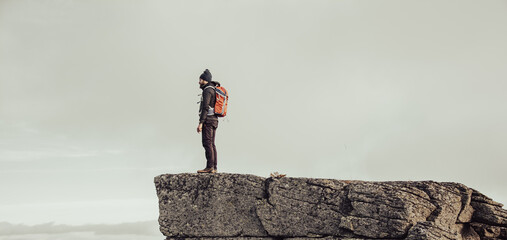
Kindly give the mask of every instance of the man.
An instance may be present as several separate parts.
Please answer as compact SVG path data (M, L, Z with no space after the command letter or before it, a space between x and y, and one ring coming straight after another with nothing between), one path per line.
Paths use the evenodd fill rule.
M199 173L217 173L217 153L215 143L215 138L216 130L218 126L218 118L214 112L214 108L216 100L215 91L215 86L220 84L217 82L212 82L212 75L207 68L199 77L199 83L200 87L203 91L200 105L199 118L199 124L197 128L198 133L202 132L202 144L205 150L205 155L207 160L206 169L196 171Z

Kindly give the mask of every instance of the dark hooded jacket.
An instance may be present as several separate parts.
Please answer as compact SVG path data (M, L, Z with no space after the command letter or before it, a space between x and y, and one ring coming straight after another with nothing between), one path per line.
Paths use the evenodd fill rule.
M220 86L219 82L210 81L206 85L199 87L203 90L201 104L200 102L199 114L200 118L199 119L199 123L203 123L206 121L218 121L218 117L215 115L207 115L208 113L209 106L213 108L214 108L216 102L216 98L215 94L216 94L214 87L216 86ZM213 88L211 87L207 87L209 86L213 86Z

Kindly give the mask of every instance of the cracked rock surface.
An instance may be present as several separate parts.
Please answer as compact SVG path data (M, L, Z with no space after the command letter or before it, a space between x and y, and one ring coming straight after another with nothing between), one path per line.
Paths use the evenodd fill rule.
M181 174L164 174L154 178L159 202L159 222L161 231L168 239L212 239L216 240L235 239L241 240L320 239L354 240L393 239L420 240L428 239L459 240L474 240L485 239L492 240L507 239L507 211L498 203L477 191L458 183L423 181L414 182L410 181L381 182L349 181L330 179L302 178L267 178L246 174L200 174L185 173Z

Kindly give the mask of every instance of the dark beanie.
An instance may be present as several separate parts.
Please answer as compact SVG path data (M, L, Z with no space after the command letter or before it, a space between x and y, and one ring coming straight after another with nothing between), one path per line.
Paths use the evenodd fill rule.
M208 82L211 82L212 78L212 76L209 70L207 69L200 75L200 79L202 79Z

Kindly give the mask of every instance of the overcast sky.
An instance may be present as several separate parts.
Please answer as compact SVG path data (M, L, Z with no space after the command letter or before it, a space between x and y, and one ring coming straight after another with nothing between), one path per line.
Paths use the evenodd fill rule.
M427 180L460 182L476 189L502 203L507 203L507 145L507 1L393 0L236 0L126 1L0 0L0 195L0 221L27 224L54 222L60 224L104 224L155 220L158 216L158 204L152 177L165 173L193 172L206 166L200 135L196 133L199 95L198 77L206 67L230 93L228 116L220 122L217 132L218 172L247 173L267 177L275 171L296 177L372 180Z

